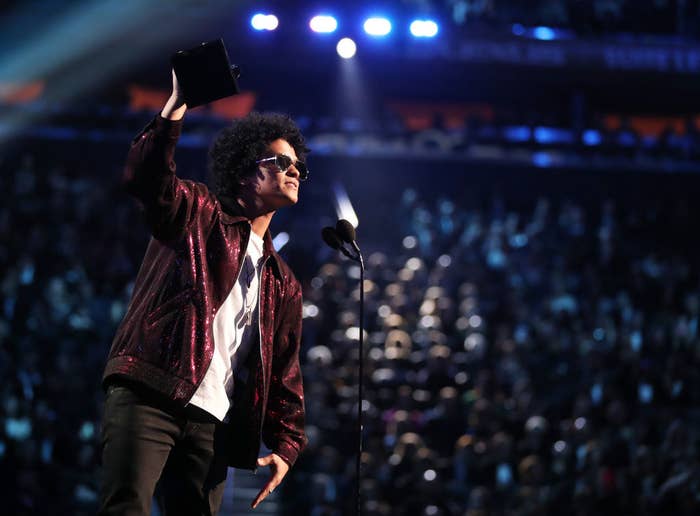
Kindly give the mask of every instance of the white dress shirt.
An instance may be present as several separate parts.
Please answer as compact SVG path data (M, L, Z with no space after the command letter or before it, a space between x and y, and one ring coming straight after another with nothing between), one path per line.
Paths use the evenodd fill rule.
M229 409L235 386L234 376L246 374L243 369L245 361L257 335L260 264L263 253L263 239L252 231L240 275L214 318L213 327L215 348L212 360L203 380L189 403L194 405L212 414L219 420L223 421Z

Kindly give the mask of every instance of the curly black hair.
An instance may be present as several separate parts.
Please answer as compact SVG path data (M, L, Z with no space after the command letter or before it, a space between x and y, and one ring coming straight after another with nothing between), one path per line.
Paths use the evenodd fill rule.
M214 192L218 195L235 197L241 187L242 179L254 175L256 168L255 161L263 158L270 144L277 139L284 139L292 146L299 160L303 160L309 150L306 146L304 138L296 124L288 115L277 113L267 113L251 112L246 116L233 122L231 126L222 130L213 143L209 152L209 170L213 185Z

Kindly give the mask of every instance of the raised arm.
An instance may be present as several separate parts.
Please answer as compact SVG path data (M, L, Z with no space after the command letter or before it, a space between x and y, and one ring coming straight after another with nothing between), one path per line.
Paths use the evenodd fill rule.
M174 159L175 148L181 132L183 118L187 108L177 79L173 71L172 76L173 90L162 111L136 136L132 142L123 176L123 184L127 192L139 201L144 210L147 222L154 237L160 240L169 241L175 240L182 236L195 215L198 198L207 194L203 185L181 180L176 176L176 165Z

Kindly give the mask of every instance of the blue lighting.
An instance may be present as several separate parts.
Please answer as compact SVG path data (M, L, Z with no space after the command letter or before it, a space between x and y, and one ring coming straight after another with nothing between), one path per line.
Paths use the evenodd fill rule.
M253 29L260 31L266 30L271 31L275 30L279 26L279 21L276 16L271 14L258 13L253 15L250 22Z
M544 168L552 166L552 159L549 153L543 152L537 152L532 154L532 160L534 166Z
M526 142L530 139L531 135L531 129L527 126L509 126L504 129L503 135L504 134L505 139L511 142Z
M335 32L338 26L338 22L333 16L327 15L316 15L310 20L309 25L312 31L319 33L331 33Z
M599 146L602 142L602 137L600 131L590 129L583 132L582 137L583 143L587 146Z
M513 34L517 36L521 36L525 34L526 30L524 26L519 23L517 23L512 25L511 29Z
M378 37L382 37L387 35L391 32L392 28L391 22L387 18L379 17L373 17L367 19L364 23L363 27L365 32L369 35Z
M635 136L632 132L628 131L622 131L618 137L618 143L622 146L627 147L631 147L636 145L637 141Z
M437 24L435 21L427 19L418 19L413 21L410 25L410 31L413 36L419 38L431 38L436 36L439 29Z
M535 128L534 137L537 142L543 144L570 144L574 142L574 137L572 132L568 130L560 128L543 126L539 126Z
M556 39L556 32L551 28L543 26L539 26L534 28L533 33L534 37L539 40L548 41Z
M282 232L275 236L272 242L274 249L279 252L289 241L290 238L288 233Z

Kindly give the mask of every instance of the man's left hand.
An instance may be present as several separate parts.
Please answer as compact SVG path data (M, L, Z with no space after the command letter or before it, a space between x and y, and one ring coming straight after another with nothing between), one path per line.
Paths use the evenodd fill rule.
M273 453L264 457L258 458L257 463L258 467L270 466L272 471L272 475L267 483L259 493L250 506L254 509L279 485L289 470L289 466L281 457L274 453Z

